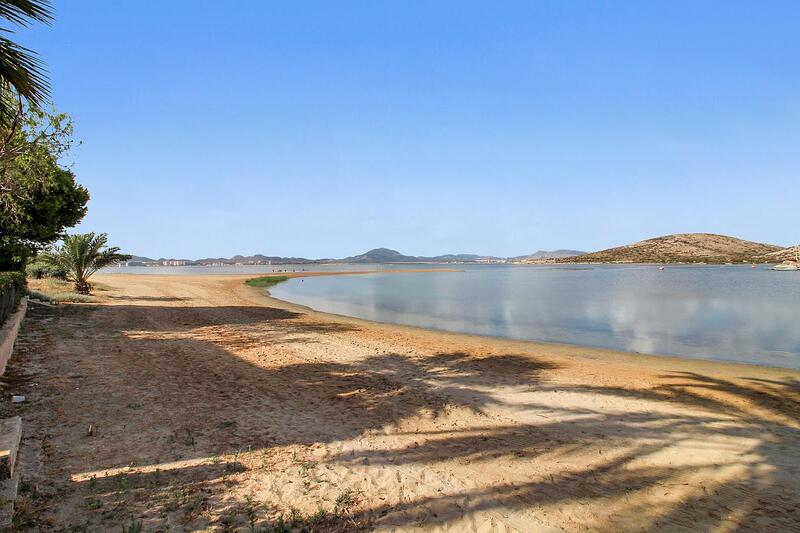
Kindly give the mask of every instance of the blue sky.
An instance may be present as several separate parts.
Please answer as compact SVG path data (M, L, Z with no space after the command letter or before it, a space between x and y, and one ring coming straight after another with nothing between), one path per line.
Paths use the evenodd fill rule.
M418 255L464 252L511 255L561 247L593 250L669 233L707 231L785 245L800 242L800 41L797 37L799 2L373 2L318 2L212 1L116 2L56 0L57 20L53 27L20 31L19 41L40 52L50 69L56 105L73 116L81 146L73 156L75 172L93 196L81 230L106 231L126 251L140 255L194 257L257 253L339 258L382 245Z

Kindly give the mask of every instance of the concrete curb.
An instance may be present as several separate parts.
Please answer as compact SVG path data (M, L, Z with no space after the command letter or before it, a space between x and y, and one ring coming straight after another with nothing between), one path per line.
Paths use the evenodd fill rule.
M22 422L20 417L14 417L0 421L0 529L8 528L12 523L13 512L20 476L16 461L22 432ZM8 362L12 355L15 342L27 308L27 296L21 299L18 310L9 317L0 329L0 376L4 373Z

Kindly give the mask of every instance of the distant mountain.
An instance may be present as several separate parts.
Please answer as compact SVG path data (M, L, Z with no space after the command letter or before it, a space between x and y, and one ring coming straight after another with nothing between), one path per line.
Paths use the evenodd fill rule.
M637 263L675 263L679 262L694 263L713 263L762 262L765 255L783 250L781 246L752 242L728 236L705 233L687 233L670 235L649 239L632 244L559 260L559 262Z
M215 258L211 257L193 260L185 259L165 258L153 259L142 256L134 256L126 263L131 266L142 265L167 265L171 266L214 265L243 265L296 264L343 263L379 263L460 262L467 262L497 260L499 259L471 254L453 254L429 257L406 256L397 251L386 248L377 248L363 254L342 259L310 259L293 257L268 256L257 254L248 256L238 255L229 258L219 257Z
M362 254L345 258L337 261L345 263L380 263L403 262L417 262L419 258L404 255L395 250L384 248L376 248Z
M342 263L380 264L385 263L477 263L554 261L568 263L583 262L606 263L673 263L680 262L693 263L778 262L795 257L793 249L785 249L778 246L747 241L728 236L705 233L690 233L663 236L588 254L577 250L562 249L550 251L540 250L534 253L505 259L497 257L472 254L450 254L434 256L409 256L388 248L376 248L362 254L339 259L312 259L293 257L267 256L260 254L246 256L238 255L228 258L206 258L194 260L180 259L153 259L143 256L133 256L128 265L260 265Z
M435 261L446 262L469 262L483 260L498 260L499 258L491 256L482 256L475 254L448 254L433 257L427 259Z
M574 250L562 249L550 251L540 250L531 254L513 257L509 260L516 261L532 261L567 258L585 254L588 252Z
M376 248L362 254L334 261L338 263L419 263L442 262L473 262L481 260L498 260L498 258L473 254L452 254L429 257L421 256L409 256L402 254L398 251L386 248Z
M230 258L204 258L195 260L187 259L165 258L153 259L142 256L132 256L127 263L129 266L150 265L169 265L173 266L180 265L234 265L238 264L251 265L284 264L305 264L322 262L327 260L311 260L303 258L290 257L266 256L259 254L249 256L236 255Z
M201 264L266 264L270 263L299 264L316 263L324 260L313 260L304 258L292 257L267 256L259 254L249 256L235 255L230 258L207 258L199 259L193 262Z
M132 255L129 261L129 262L142 263L152 263L157 261L155 260L147 257L141 256Z

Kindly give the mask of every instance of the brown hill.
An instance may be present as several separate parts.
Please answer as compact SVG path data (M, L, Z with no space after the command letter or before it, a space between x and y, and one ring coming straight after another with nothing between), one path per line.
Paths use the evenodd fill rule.
M761 261L769 263L778 263L789 260L790 261L796 261L800 250L800 245L797 246L785 248L765 254L761 257Z
M696 263L702 262L709 263L762 262L767 254L783 251L783 247L753 242L722 235L703 233L687 233L670 235L649 239L632 244L561 260L564 262L638 263L675 263L679 262Z

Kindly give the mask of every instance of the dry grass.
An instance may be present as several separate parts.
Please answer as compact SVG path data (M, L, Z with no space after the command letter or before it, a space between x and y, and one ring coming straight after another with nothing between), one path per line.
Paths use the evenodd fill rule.
M52 303L62 303L66 302L77 303L91 303L103 301L107 298L102 294L108 291L108 286L101 284L93 284L93 295L84 295L75 293L73 283L55 278L33 279L29 278L27 282L30 296L36 299Z

